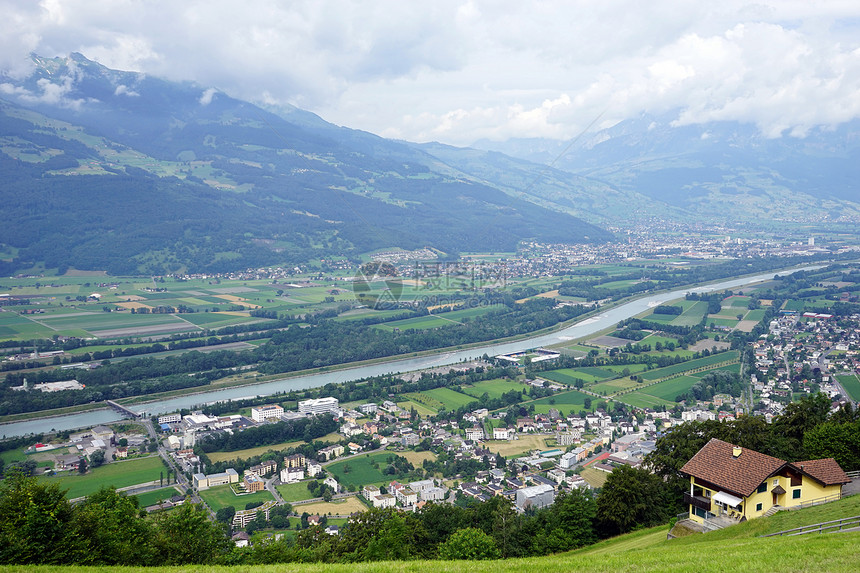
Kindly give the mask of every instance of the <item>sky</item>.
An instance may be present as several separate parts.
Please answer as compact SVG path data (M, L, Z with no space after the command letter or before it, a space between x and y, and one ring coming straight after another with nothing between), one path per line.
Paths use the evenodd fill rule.
M754 124L768 137L802 137L815 128L829 128L860 117L860 1L810 1L663 0L475 1L393 2L224 0L0 0L4 30L0 38L0 70L19 76L29 73L28 53L51 57L77 52L108 67L144 73L173 80L188 80L255 103L296 105L334 123L402 140L468 145L480 139L541 138L569 140L585 130L604 127L645 114L668 114L679 126L717 120L735 120Z

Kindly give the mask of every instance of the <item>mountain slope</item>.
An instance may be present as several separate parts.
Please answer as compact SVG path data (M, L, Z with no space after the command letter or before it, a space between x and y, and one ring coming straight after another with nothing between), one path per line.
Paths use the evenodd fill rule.
M672 114L658 117L646 116L621 122L611 128L583 136L559 157L566 143L541 140L516 140L503 143L477 142L478 148L503 152L534 162L549 162L557 158L556 168L605 184L623 193L637 193L650 199L652 205L680 210L690 217L717 222L743 221L758 225L774 220L801 223L857 221L860 217L860 120L844 124L833 130L817 129L802 137L788 135L770 139L758 132L755 126L733 122L714 122L702 125L674 126Z
M559 242L606 241L612 235L568 214L548 210L459 172L420 150L359 131L334 126L309 113L294 109L272 112L195 85L173 83L140 74L110 70L75 53L68 58L36 59L37 71L23 82L0 77L0 145L0 195L4 217L13 223L0 231L0 242L21 250L12 266L25 267L38 261L116 272L217 271L284 262L296 262L327 255L352 255L382 247L433 247L445 252L465 250L512 250L523 238Z

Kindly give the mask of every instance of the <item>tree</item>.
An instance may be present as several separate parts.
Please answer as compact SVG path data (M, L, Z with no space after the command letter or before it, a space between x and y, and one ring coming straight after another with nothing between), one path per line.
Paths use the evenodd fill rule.
M87 459L82 457L78 465L78 472L81 474L85 474L87 471Z
M455 531L439 548L439 558L447 560L463 559L474 560L498 559L501 555L496 545L495 539L478 528L469 527Z
M224 523L231 523L235 515L236 511L235 506L227 506L221 508L217 511L215 516L217 521Z
M809 459L834 458L844 471L853 471L860 470L860 419L859 421L840 423L828 422L817 426L804 435L803 448Z
M224 524L213 522L209 520L207 511L197 504L186 503L171 511L158 513L155 519L155 529L154 544L163 565L212 563L220 556L226 553L233 547Z
M609 536L625 533L638 526L648 526L663 523L668 520L671 511L664 498L665 486L661 478L647 470L634 468L625 465L616 468L609 475L597 499L597 522L603 534Z
M7 474L0 487L0 562L8 564L67 564L77 562L83 554L84 546L70 526L73 515L73 508L65 497L65 492L60 490L57 484L41 484L34 478L13 471Z
M153 532L150 523L140 516L140 509L136 497L129 497L112 487L103 488L76 507L72 528L76 536L85 542L86 549L83 558L76 563L83 564L106 565L152 565L156 558L155 549L152 543Z

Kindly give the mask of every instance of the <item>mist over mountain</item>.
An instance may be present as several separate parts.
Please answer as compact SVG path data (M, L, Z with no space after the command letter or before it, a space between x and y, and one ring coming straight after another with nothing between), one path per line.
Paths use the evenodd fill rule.
M340 255L349 256L384 247L418 248L428 246L449 254L463 250L513 250L519 241L530 238L559 242L599 242L612 238L609 232L558 210L549 210L464 173L416 147L330 124L311 113L294 108L269 111L209 88L108 69L76 53L67 58L35 58L37 70L26 79L0 78L1 196L5 221L0 239L15 256L3 268L25 268L36 263L120 272L214 271Z
M649 198L640 207L645 209L668 208L694 219L716 222L744 221L760 225L764 221L813 222L856 221L860 213L860 121L851 121L833 129L817 128L805 134L785 134L776 138L767 138L754 125L735 122L716 122L692 125L675 126L676 113L622 121L611 128L584 134L572 143L540 139L522 139L503 142L479 141L473 147L544 164L613 189L620 194L635 194Z

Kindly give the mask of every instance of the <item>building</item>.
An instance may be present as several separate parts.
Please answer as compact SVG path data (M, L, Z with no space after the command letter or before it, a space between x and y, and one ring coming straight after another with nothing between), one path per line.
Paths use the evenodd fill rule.
M788 508L827 502L840 499L843 485L851 481L833 458L795 462L789 462L712 438L680 471L690 477L690 491L684 495L689 511L690 519L699 523L718 516L725 516L739 521L760 517L773 507Z
M262 478L253 472L246 471L243 477L243 486L246 492L257 492L261 491L265 488L265 484Z
M555 490L551 485L542 484L516 490L516 494L515 502L518 509L523 511L529 508L539 509L550 505L554 503L555 495Z
M465 429L465 439L471 441L479 441L484 439L484 432L483 428L479 426L474 427Z
M510 440L512 436L512 432L510 428L506 427L497 427L493 429L493 440Z
M395 507L396 503L395 495L390 494L381 494L375 496L370 500L374 508L380 508Z
M267 520L270 518L270 510L278 503L273 500L265 503L261 506L251 509L237 511L233 519L233 527L245 527L256 518L258 512L262 512Z
M273 473L277 470L277 463L273 460L266 460L257 465L252 466L248 469L254 473L260 476L267 476Z
M337 444L323 448L318 451L318 456L322 456L326 462L337 457L343 455L345 450L343 445L338 444Z
M197 473L193 475L193 485L198 491L207 489L211 487L239 482L239 476L235 469L229 467L225 472L214 474L205 475L201 473Z
M311 399L298 402L298 411L302 414L312 414L314 415L326 413L337 413L339 409L339 400L333 397L325 397L327 398Z
M284 409L278 405L264 405L251 408L251 414L252 420L259 423L271 418L280 418L284 413Z
M159 425L164 424L176 423L180 422L182 418L181 414L177 413L168 414L164 415L158 417L157 421Z
M578 429L568 432L556 432L556 445L561 446L568 446L573 445L579 442L581 438L581 435Z
M304 479L305 473L304 468L300 467L286 467L281 470L280 475L280 481L284 483L291 483L299 481Z
M359 406L358 408L361 413L369 415L377 412L378 408L377 403L367 403Z
M315 477L323 472L322 465L316 462L312 461L307 464L306 470L308 477Z

